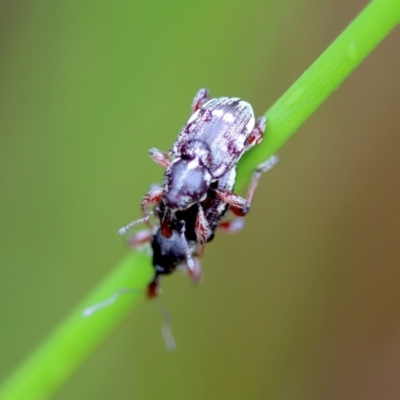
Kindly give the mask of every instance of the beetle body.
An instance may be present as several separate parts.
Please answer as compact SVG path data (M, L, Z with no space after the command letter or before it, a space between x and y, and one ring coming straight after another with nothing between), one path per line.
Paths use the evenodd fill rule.
M166 169L162 186L156 190L148 192L144 197L141 204L143 220L148 220L148 209L156 204L164 204L161 222L162 228L161 232L164 237L170 237L175 213L186 210L196 204L198 208L196 227L197 242L204 244L207 239L207 233L210 229L207 220L203 217L201 203L206 199L208 191L212 183L222 178L234 168L245 151L262 141L266 123L265 117L261 117L256 120L250 104L236 97L231 98L225 97L210 99L208 89L201 89L196 95L192 105L192 115L182 129L168 154L153 148L148 151L155 162ZM247 202L241 197L236 195L230 190L223 190L217 189L216 194L224 203L228 203L237 215L244 216L249 210Z
M247 143L255 125L255 119L253 110L250 104L238 98L221 97L209 100L203 106L193 113L179 134L169 153L173 158L197 158L202 161L212 177L213 181L219 179L236 164L246 148Z
M257 129L253 110L250 104L238 98L225 97L208 100L209 96L208 91L202 89L199 93L203 93L203 103L197 104L193 108L194 112L179 134L169 153L172 160L165 172L163 184L163 201L170 211L183 210L202 200L206 194L211 182L218 180L235 166L244 152L250 147L262 139L262 132L265 128L265 118L257 122Z
M198 212L197 204L183 211L179 211L174 214L174 218L170 223L172 227L169 237L163 236L161 232L161 225L156 231L154 235L149 235L149 241L151 241L152 253L152 263L155 271L154 278L148 287L148 297L155 297L157 294L161 275L168 275L175 271L178 267L183 266L187 271L194 282L198 282L201 277L201 269L199 259L204 251L201 245L197 240L196 229L197 214ZM236 174L236 169L234 168L219 180L212 183L208 191L206 199L201 204L204 217L209 227L206 242L210 242L214 237L215 232L225 215L229 205L225 203L216 196L215 189L229 190L233 190ZM156 206L158 216L162 218L165 206L162 202Z
M196 95L192 104L192 115L182 129L168 154L153 148L148 151L153 160L165 170L162 186L152 189L143 197L141 205L143 217L120 229L119 233L123 235L130 227L146 221L151 229L140 235L136 235L129 241L132 247L150 241L153 252L153 266L155 270L155 276L148 289L149 298L156 295L160 277L171 273L179 266L184 265L193 281L199 281L201 274L198 258L203 254L205 244L213 239L217 227L229 232L239 230L243 224L222 220L228 208L237 216L242 217L248 213L252 199L260 174L270 168L277 161L262 163L254 174L249 190L247 200L233 193L235 183L237 163L245 151L262 141L266 123L266 117L255 119L253 110L250 104L236 97L225 97L210 99L208 89L201 89ZM160 223L154 226L151 221L151 215L155 215ZM153 211L147 212L151 206Z

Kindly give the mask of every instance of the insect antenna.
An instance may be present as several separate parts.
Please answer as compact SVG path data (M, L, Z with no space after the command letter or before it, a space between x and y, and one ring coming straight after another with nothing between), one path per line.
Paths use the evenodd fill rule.
M128 230L137 225L143 223L147 222L154 213L152 210L148 215L142 218L131 222L125 226L119 229L118 234L121 235L125 234Z
M82 314L84 318L89 317L98 311L111 305L115 303L121 295L128 294L142 294L144 291L132 288L121 288L110 296L109 298L103 301L89 307L85 308ZM172 351L176 349L176 343L173 336L171 329L171 319L170 315L159 299L155 298L155 302L161 314L164 321L162 328L162 335L167 349Z
M166 346L168 350L172 351L176 350L176 343L172 333L171 326L171 319L170 315L159 299L160 298L154 298L155 302L164 320L164 322L162 328L162 335L164 339L165 343Z

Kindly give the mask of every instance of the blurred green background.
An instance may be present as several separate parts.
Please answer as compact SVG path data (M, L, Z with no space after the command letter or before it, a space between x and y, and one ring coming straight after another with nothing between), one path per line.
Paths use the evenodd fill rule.
M168 150L188 116L192 99L199 87L208 87L213 96L239 96L251 102L259 116L284 92L364 7L367 1L327 2L323 0L239 1L72 1L66 2L7 0L0 3L0 270L0 378L4 378L32 351L129 250L116 232L119 227L140 216L139 202L151 183L160 182L163 173L146 154L150 147ZM306 399L398 399L400 392L400 138L400 46L399 29L392 33L280 151L280 164L262 179L244 231L232 236L221 234L207 248L203 260L204 282L196 289L179 273L163 281L162 301L173 317L173 330L179 347L175 353L168 353L160 336L161 318L154 303L144 301L55 397L59 399Z

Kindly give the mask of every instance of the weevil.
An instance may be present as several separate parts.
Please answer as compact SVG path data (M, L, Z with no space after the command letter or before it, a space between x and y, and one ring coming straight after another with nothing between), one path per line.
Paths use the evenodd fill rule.
M200 89L192 102L192 115L182 129L168 154L154 148L149 150L150 157L159 165L165 169L164 177L162 186L154 190L150 190L143 198L141 205L143 218L133 222L120 230L120 234L125 233L127 229L141 222L147 222L151 227L149 208L159 203L163 204L163 214L160 219L161 225L161 234L166 238L171 237L174 226L175 214L195 206L197 208L195 228L196 241L204 246L210 233L210 227L202 209L202 202L206 199L208 191L212 183L220 179L230 171L235 168L243 153L261 142L266 125L266 117L255 119L253 109L249 103L236 97L224 97L211 99L207 89ZM238 216L245 216L249 210L249 204L247 200L233 193L232 189L226 190L216 188L214 193L221 201L228 204L233 212Z
M132 227L145 221L151 229L140 232L128 240L131 246L136 247L149 242L152 248L154 275L147 288L147 296L152 299L158 295L161 277L172 273L181 266L186 270L193 281L198 282L201 278L201 270L199 258L203 255L205 243L212 241L217 228L229 232L237 231L243 227L243 218L238 218L232 221L222 220L229 208L235 215L241 217L248 213L256 186L262 173L273 167L278 159L275 155L258 167L254 173L246 199L233 193L236 177L237 164L243 153L262 141L267 119L263 116L256 120L250 104L238 98L223 97L210 100L208 89L200 89L192 104L192 115L179 134L168 154L153 148L148 151L155 162L166 170L162 186L151 190L145 195L141 202L142 218L127 225L119 230L119 234L123 234ZM100 309L114 303L122 293L137 293L137 289L121 288L108 299L85 309L83 315L88 316ZM158 303L165 320L163 332L168 348L176 347L170 331L170 319L164 308ZM158 220L160 225L154 226L150 219L153 214ZM147 212L151 206L153 211Z
M202 209L202 217L206 221L208 228L206 243L212 241L217 229L232 233L241 229L244 225L244 218L236 218L232 220L223 219L231 206L216 195L218 191L233 191L236 177L236 166L218 180L211 183L205 199L199 204L201 208L196 204L184 210L175 212L170 223L172 233L168 237L162 236L162 229L161 225L153 233L149 230L139 232L128 240L131 247L138 247L150 241L152 250L152 262L154 269L154 276L148 287L147 294L149 298L156 297L158 293L161 277L173 273L179 266L184 268L193 282L198 284L202 273L199 259L203 254L205 244L197 242L196 226L198 209ZM254 192L261 174L272 168L278 160L277 156L273 156L257 168L253 175L246 200L250 207ZM165 211L165 204L161 201L155 208L156 216L161 219Z

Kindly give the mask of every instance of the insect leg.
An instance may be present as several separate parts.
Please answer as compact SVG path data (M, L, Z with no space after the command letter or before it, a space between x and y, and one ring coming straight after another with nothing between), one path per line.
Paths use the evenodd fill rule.
M155 148L151 148L149 151L149 154L155 163L164 168L167 168L170 164L171 162L167 154Z
M198 258L192 256L193 251L189 247L185 234L185 222L181 220L182 226L180 231L182 242L185 245L186 259L185 267L191 279L195 283L200 283L202 274L200 262Z
M129 236L128 242L129 246L135 249L139 249L143 247L145 245L151 242L153 236L150 230L149 231L148 229L139 231L134 235L130 237Z
M254 171L252 179L249 187L247 199L228 191L225 191L216 189L215 191L219 199L228 204L234 214L241 217L246 215L249 211L252 201L256 187L257 187L260 176L265 172L271 169L278 161L278 156L274 155L259 165L255 171Z
M244 218L234 218L236 219L226 221L222 221L218 226L218 229L226 233L231 233L229 234L235 233L242 229L243 229L245 223L244 222Z
M265 161L259 165L255 171L254 171L251 182L249 186L247 200L249 208L254 195L254 193L256 188L258 184L260 178L262 174L273 168L277 163L279 159L278 155L273 155Z
M195 231L197 240L200 245L200 246L204 246L207 240L209 232L209 224L206 218L205 217L203 209L201 205L199 203L198 208L198 212L196 218L195 227Z
M266 118L263 116L258 118L252 131L247 142L245 151L249 150L252 147L256 145L261 143L263 139L263 134L265 130L267 122Z
M153 229L153 225L151 222L147 217L152 214L147 212L148 208L160 202L161 202L163 194L163 189L159 187L156 188L151 190L143 197L141 204L141 209L144 221L142 222L146 222L149 227Z
M210 100L210 95L208 89L202 88L204 89L200 89L195 96L192 105L192 113L196 112L199 109L208 101Z

